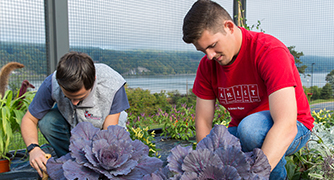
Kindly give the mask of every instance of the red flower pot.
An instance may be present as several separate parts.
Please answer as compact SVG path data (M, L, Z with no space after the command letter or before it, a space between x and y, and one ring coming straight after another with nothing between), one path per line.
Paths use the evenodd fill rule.
M7 160L9 159L0 159L0 173L6 172L10 171L10 161L11 160L13 159L13 154L9 153L7 153L7 157L10 157L10 160Z
M10 171L10 164L9 160L5 159L0 159L0 173L6 172Z

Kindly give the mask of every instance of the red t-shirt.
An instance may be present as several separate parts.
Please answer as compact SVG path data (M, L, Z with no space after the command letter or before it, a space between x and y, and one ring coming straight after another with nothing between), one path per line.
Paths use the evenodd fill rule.
M218 99L221 105L223 105L230 113L232 120L228 126L237 126L244 117L259 111L269 110L269 103L268 96L272 93L280 89L293 86L295 88L297 104L297 120L304 124L308 129L312 129L314 120L310 112L308 101L304 93L299 73L295 65L294 58L290 53L288 49L284 44L274 37L267 34L249 31L243 28L240 28L242 32L242 45L239 53L236 59L231 65L223 66L219 65L216 61L209 60L205 55L199 64L193 88L194 94L200 98L205 99Z

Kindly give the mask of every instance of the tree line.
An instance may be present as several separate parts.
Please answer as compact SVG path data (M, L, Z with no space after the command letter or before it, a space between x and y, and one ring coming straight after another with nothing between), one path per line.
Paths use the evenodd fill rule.
M104 49L96 47L71 47L70 51L77 51L86 53L91 56L94 61L104 63L108 65L121 74L126 73L131 70L142 66L150 71L142 72L142 75L153 75L160 74L164 75L169 74L192 74L196 72L199 62L203 55L203 53L194 51L169 51L147 50L135 50L123 51ZM16 43L0 42L0 54L1 60L0 65L1 67L8 62L15 61L24 64L26 69L37 74L47 74L47 65L45 45L44 44L22 43Z
M172 74L195 74L200 60L204 54L200 52L192 51L170 51L148 50L131 50L125 51L105 49L97 47L71 47L70 50L84 52L92 57L94 61L107 64L121 74L125 74L131 70L139 67L143 67L149 70L140 74L141 75ZM15 61L24 64L27 70L33 73L46 75L48 66L48 63L46 59L46 52L45 44L31 43L26 43L6 42L0 41L0 59L1 57L0 65L1 67L8 62ZM289 49L291 53L295 58L296 65L301 74L305 73L310 75L311 69L311 64L315 63L313 68L314 72L330 72L333 68L332 57L306 56L301 52L296 51L294 46L290 46Z

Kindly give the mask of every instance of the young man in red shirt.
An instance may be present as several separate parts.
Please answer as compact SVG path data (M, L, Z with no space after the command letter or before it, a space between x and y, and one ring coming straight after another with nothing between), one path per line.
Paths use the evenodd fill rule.
M192 7L184 18L183 31L183 40L187 43L191 43L200 51L206 54L200 62L193 88L193 92L197 96L196 111L196 137L198 142L211 131L216 99L230 112L232 119L228 129L230 133L239 138L244 151L250 151L256 148L261 148L266 155L272 168L270 179L285 179L287 173L285 167L285 156L292 154L304 146L310 136L314 120L311 115L309 105L303 90L299 74L294 62L294 58L284 44L274 37L267 34L249 31L241 27L237 27L225 9L218 4L210 0L198 0Z

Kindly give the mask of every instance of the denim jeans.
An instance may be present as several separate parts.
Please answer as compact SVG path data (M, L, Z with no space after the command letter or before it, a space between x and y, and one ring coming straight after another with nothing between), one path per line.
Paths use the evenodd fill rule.
M269 111L262 111L257 113L252 114L244 118L237 127L229 127L228 130L231 134L239 138L243 151L246 152L252 151L255 148L261 148L267 133L273 125L273 121ZM272 171L270 175L270 180L282 180L287 178L287 172L285 168L286 161L284 156L290 155L296 152L306 144L311 135L311 131L304 126L301 122L297 121L298 132L293 141L290 145L280 161Z
M53 148L57 156L60 157L68 153L69 151L70 137L71 135L70 130L70 126L63 116L62 116L57 107L56 107L51 110L38 122L38 126L41 132L45 138Z

